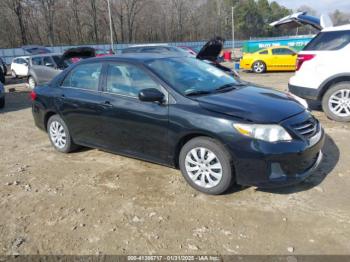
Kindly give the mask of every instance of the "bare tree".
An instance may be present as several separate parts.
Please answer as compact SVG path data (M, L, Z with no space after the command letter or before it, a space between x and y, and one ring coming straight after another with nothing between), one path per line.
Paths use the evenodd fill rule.
M23 15L23 11L25 3L25 0L5 0L5 5L6 3L7 7L11 9L11 11L15 14L17 18L21 36L22 44L25 45L28 43L27 35L25 27Z
M54 25L55 5L56 1L54 0L37 0L39 8L44 19L47 31L48 40L50 45L53 46L55 42Z

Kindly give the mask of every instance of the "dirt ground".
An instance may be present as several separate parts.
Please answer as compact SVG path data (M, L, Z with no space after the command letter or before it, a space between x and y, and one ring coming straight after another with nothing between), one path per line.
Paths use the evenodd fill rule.
M350 124L338 123L328 120L320 110L314 112L325 128L327 137L324 149L324 161L312 177L298 186L272 191L261 190L251 187L235 187L227 194L220 196L209 196L197 192L187 185L178 170L119 156L93 149L87 149L68 155L57 153L50 144L47 135L35 127L32 118L27 89L21 84L10 84L5 88L15 87L17 91L6 94L6 107L0 113L0 254L284 254L350 254L350 166ZM286 89L290 73L270 73L262 75L242 73L243 79L282 90Z

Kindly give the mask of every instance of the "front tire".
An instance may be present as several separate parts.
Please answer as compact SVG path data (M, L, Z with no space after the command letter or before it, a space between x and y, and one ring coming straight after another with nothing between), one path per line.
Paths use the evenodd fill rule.
M182 174L187 182L194 188L199 191L207 194L216 195L224 193L230 187L234 180L231 156L220 142L211 138L205 137L198 137L188 141L182 148L179 157L179 163Z
M350 82L340 82L330 87L324 95L322 101L322 106L323 110L330 119L341 122L350 122Z
M264 73L265 71L266 73L266 64L262 61L259 60L259 61L254 62L252 66L253 73L254 72L260 74Z
M51 142L51 143L57 151L64 153L68 153L73 151L77 149L77 145L75 145L71 137L69 130L67 126L60 116L56 115L53 116L49 118L47 125L47 130L49 138Z
M30 89L34 89L36 87L36 83L35 79L31 76L29 76L28 79L28 85Z

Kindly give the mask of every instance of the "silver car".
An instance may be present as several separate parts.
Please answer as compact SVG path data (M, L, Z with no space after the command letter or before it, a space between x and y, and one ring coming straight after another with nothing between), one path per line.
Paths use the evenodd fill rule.
M35 89L35 86L47 83L62 71L66 66L62 61L61 54L48 53L46 54L34 55L29 58L28 84L31 89Z

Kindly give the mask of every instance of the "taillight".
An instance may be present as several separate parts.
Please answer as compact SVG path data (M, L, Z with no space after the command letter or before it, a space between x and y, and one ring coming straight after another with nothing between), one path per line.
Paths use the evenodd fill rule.
M31 91L30 96L30 97L32 101L36 100L37 96L37 94L33 91Z
M296 66L296 70L297 72L305 61L308 61L314 58L316 56L313 54L299 54L297 58Z

